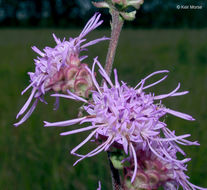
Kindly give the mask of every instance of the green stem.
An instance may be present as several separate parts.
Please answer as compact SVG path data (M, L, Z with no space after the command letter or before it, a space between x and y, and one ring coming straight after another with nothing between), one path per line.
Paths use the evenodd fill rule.
M120 180L119 171L118 169L117 171L116 167L115 169L111 161L110 156L111 156L109 151L107 151L109 164L110 166L112 180L112 184L113 190L122 190L122 185Z

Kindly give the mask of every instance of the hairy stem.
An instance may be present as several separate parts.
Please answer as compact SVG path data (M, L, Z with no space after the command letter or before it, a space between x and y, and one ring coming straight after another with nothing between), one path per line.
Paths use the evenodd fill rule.
M110 77L114 60L115 55L118 42L121 30L122 30L123 22L124 21L119 18L119 12L113 9L111 11L112 19L112 23L111 25L112 29L111 34L111 38L108 50L107 57L106 56L105 70L109 77ZM120 179L119 172L117 169L115 169L110 159L110 152L107 152L110 166L112 181L113 190L122 190L122 187Z
M113 9L111 11L112 19L112 23L111 25L112 29L111 34L111 38L110 42L106 59L105 68L106 73L110 76L111 74L113 64L115 55L118 42L121 30L122 30L123 22L124 21L119 18L119 12Z

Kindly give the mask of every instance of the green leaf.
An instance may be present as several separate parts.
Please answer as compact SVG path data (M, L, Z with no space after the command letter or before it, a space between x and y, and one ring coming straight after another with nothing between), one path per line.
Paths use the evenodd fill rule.
M127 13L129 12L120 12L120 15L126 20L131 21L135 19L136 11L132 11L132 12Z

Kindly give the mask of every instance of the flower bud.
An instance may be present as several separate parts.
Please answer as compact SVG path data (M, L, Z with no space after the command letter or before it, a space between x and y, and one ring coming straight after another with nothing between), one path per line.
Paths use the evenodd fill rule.
M155 189L159 188L161 184L164 184L171 179L172 170L167 168L166 163L159 159L155 157L149 156L144 152L139 152L138 158L139 168L138 168L136 176L132 184L130 180L133 174L133 167L125 167L126 174L125 176L124 185L126 190L131 190L144 189L146 190L151 189ZM132 164L133 166L133 162L131 162Z
M75 91L74 92L78 95L84 97L88 97L89 93L90 90L93 89L93 84L91 76L87 69L86 70L87 65L85 64L81 64L81 65L75 79L74 88Z
M58 82L52 86L52 91L53 89L56 93L57 92L61 91L63 83L62 81L60 82Z
M85 94L88 88L90 88L90 87L86 80L84 79L77 79L74 84L74 87L76 95L80 96L85 97Z
M71 53L67 56L66 60L66 64L68 65L72 65L79 66L80 64L79 54L74 52L72 53Z
M74 80L70 80L68 81L64 81L62 85L61 86L61 90L63 93L67 93L67 90L74 91Z
M98 8L110 8L110 7L108 3L103 1L104 2L92 2L93 5Z
M77 66L72 66L74 65L67 67L64 71L64 76L66 81L73 80L74 80L75 77L78 72L78 70L79 70Z
M143 4L144 0L107 0L105 1L97 2L93 2L93 5L97 7L98 8L105 8L114 9L119 12L121 18L125 20L131 21L135 19L136 12L137 8L138 10L142 4ZM129 11L129 8L131 7L136 10Z
M120 15L126 20L131 21L135 19L136 11L132 11L132 12L127 13L129 12L120 12Z
M135 9L139 9L140 7L144 2L144 0L128 0L128 6L131 6L135 8Z

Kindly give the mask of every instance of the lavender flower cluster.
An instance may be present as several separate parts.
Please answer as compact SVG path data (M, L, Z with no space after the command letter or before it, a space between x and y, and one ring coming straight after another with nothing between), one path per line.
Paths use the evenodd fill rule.
M176 88L167 94L157 95L153 93L146 93L145 90L165 80L169 71L165 70L157 71L147 76L138 83L135 87L131 87L124 82L118 80L117 70L114 68L114 84L96 57L91 68L86 64L81 62L87 57L79 54L86 49L84 48L109 38L104 37L82 44L86 39L83 38L90 32L101 25L100 14L95 14L86 25L80 35L76 38L62 41L54 35L53 36L57 44L54 48L47 47L42 51L33 46L33 50L40 55L35 61L35 73L29 73L31 83L22 93L27 91L31 86L32 91L30 96L25 104L18 114L17 118L27 110L32 100L35 99L33 104L29 110L24 116L15 126L22 124L31 114L34 110L38 101L45 102L44 97L45 93L49 92L54 92L53 96L58 100L60 97L70 99L84 103L83 108L85 112L84 116L69 120L51 123L45 121L45 127L63 127L78 124L88 123L88 126L64 132L59 135L64 136L87 131L91 131L85 140L71 150L71 154L80 158L73 164L75 165L82 160L96 155L103 151L109 151L119 150L123 156L120 160L120 167L124 173L123 188L127 190L146 189L156 189L161 186L166 190L171 190L178 189L180 185L184 190L206 189L197 186L189 182L189 178L185 173L187 170L187 163L191 159L186 157L185 152L177 145L199 145L198 142L192 142L186 139L190 134L176 136L175 131L171 131L164 120L167 113L186 120L193 121L193 117L187 114L167 108L162 102L162 99L185 95L189 91L178 92L180 86L179 82ZM97 144L97 148L84 155L76 152L84 145L91 140ZM146 85L146 81L156 75L164 75L157 81ZM104 82L100 85L97 80L95 70L96 66ZM184 156L180 161L177 157L178 152ZM99 182L99 189L101 189Z
M103 37L83 44L86 40L84 37L93 30L102 24L103 20L100 20L100 14L95 14L88 22L78 37L74 38L69 38L68 42L65 38L62 42L53 34L54 39L57 45L53 48L49 47L44 48L43 52L36 47L32 47L33 50L41 56L34 60L35 62L35 72L29 72L30 80L30 85L26 89L22 91L23 95L29 88L33 88L31 94L27 101L17 115L17 119L26 112L33 98L35 99L34 103L24 116L15 126L19 126L28 119L36 107L39 101L46 103L48 103L44 100L44 96L47 92L52 91L58 92L59 91L66 92L67 88L79 95L86 96L89 91L93 86L91 82L90 77L86 69L87 65L80 63L88 56L83 56L79 57L80 52L88 50L86 48L99 42L109 38ZM80 88L86 88L85 94ZM56 101L56 109L58 106L58 98Z

